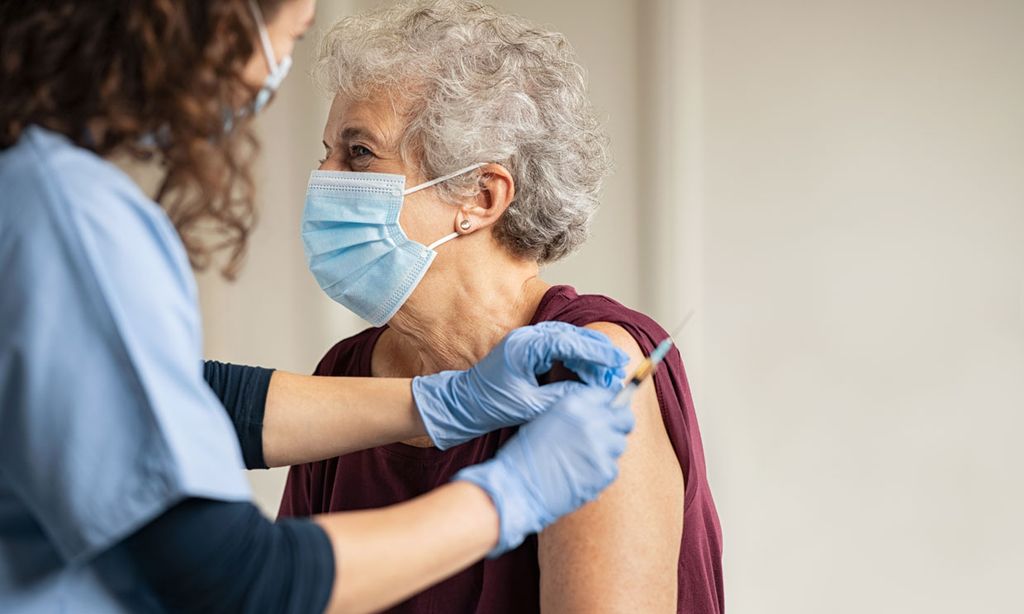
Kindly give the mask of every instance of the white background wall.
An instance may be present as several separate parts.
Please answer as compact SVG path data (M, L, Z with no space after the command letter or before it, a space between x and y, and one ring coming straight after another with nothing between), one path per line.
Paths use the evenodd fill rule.
M682 339L725 535L729 611L754 613L1018 611L1016 585L1024 568L1024 452L1024 229L1024 0L899 1L503 0L496 4L565 31L591 73L593 99L607 117L619 168L608 184L592 240L579 255L548 270L547 279L614 296L672 325L690 308L698 313ZM320 133L328 104L302 75L315 45L307 43L277 102L261 121L265 147L260 170L263 218L241 281L229 286L210 274L200 278L209 356L309 372L327 346L364 325L322 295L305 269L297 230L306 179L320 152ZM275 511L282 474L264 472L253 477L260 504ZM366 3L320 0L320 27Z

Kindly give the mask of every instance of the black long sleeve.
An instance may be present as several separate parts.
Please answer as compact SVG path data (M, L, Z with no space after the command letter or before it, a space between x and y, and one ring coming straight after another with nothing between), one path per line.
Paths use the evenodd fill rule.
M335 579L335 559L330 539L322 528L307 519L286 519L272 524L249 502L229 502L190 498L175 506L130 537L121 545L149 588L164 608L171 612L263 614L309 614L323 612L331 595Z
M273 369L237 365L213 361L204 361L204 378L226 409L235 428L245 464L248 469L266 469L262 435L266 401Z

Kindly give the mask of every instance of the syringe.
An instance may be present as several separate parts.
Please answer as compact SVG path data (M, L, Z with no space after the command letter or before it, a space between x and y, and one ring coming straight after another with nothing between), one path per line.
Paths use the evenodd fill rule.
M664 359L674 344L672 336L677 335L683 330L693 315L691 311L676 329L674 333L659 343L647 358L643 360L613 400L613 405L618 406L630 403L635 392L643 382L652 375L658 366Z

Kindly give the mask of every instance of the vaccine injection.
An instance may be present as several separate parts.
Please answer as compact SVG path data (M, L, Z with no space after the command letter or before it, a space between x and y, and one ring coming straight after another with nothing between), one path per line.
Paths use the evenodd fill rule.
M636 391L642 383L652 375L674 345L673 336L677 336L681 333L692 317L694 312L691 311L671 335L658 344L649 356L645 358L633 373L613 400L613 405L618 406L630 403Z

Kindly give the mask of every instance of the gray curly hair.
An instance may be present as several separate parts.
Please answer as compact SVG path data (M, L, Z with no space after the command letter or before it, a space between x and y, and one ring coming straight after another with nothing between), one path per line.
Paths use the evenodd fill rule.
M406 161L417 157L423 177L438 177L475 162L494 162L506 167L515 180L516 197L496 226L495 237L515 255L548 264L573 252L586 240L602 182L610 167L607 138L586 95L585 73L564 36L521 18L466 0L412 1L343 19L332 27L322 41L313 75L326 92L360 100L383 94L410 105L400 150ZM441 184L439 195L449 203L479 193L479 170Z

